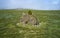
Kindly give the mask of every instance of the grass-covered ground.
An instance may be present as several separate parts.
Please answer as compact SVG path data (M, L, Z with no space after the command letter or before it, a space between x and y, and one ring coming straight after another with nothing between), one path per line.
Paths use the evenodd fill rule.
M28 10L0 10L0 38L60 38L60 10L58 10L52 11L54 10L50 11L46 10L45 11L39 10L32 10L32 13L39 19L40 25L36 26L27 24L28 25L24 25L20 23L19 23L21 15L22 15L22 12L28 12Z

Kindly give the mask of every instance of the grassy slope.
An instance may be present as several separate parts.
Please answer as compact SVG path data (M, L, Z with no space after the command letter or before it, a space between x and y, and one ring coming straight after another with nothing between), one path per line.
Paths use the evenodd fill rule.
M42 23L40 25L36 27L37 26L28 25L28 24L25 26L24 26L21 24L18 25L18 26L15 24L19 23L19 22L22 12L28 12L28 10L0 10L0 38L60 38L60 11L56 10L58 11L44 11L40 10L42 11L38 10L32 10L33 14L38 18L40 23Z

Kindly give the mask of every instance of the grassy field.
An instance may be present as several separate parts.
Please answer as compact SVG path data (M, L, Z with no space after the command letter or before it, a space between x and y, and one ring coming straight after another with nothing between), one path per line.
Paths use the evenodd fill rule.
M37 25L37 26L26 24L28 25L24 25L20 23L18 22L20 22L20 18L22 14L22 12L28 12L28 10L0 10L0 38L60 38L60 10L53 10L55 11L51 10L53 11L44 10L46 11L42 10L44 11L40 10L32 10L32 13L39 19L40 25ZM19 24L18 25L18 23L19 23Z

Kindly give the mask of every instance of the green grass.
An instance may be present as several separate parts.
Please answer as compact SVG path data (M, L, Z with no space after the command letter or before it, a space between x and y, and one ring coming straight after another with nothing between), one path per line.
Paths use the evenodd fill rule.
M32 10L32 13L39 19L40 25L36 26L27 24L28 25L24 25L20 23L18 22L20 22L20 18L22 14L22 12L28 12L28 10L0 10L0 38L60 38L60 10L53 10L55 11L51 10L53 11L44 10L46 11L42 10L44 11L40 10Z

